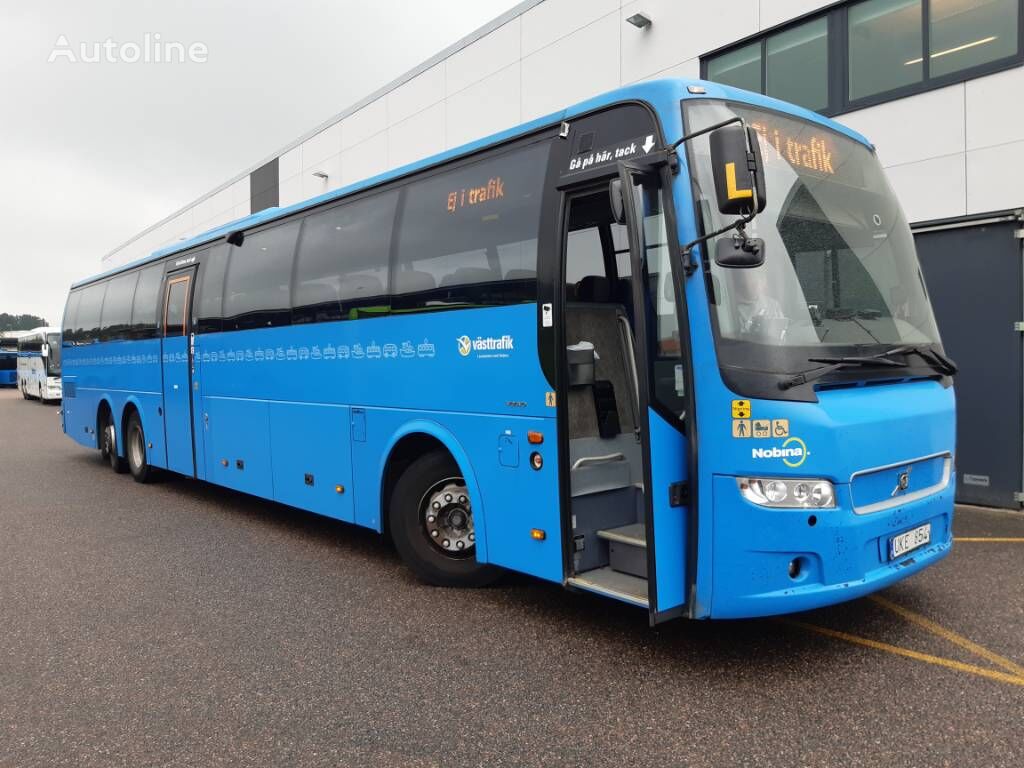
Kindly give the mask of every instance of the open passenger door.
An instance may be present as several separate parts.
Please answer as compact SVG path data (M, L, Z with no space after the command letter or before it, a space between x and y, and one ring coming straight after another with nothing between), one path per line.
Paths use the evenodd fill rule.
M639 426L644 459L644 512L648 584L648 607L652 624L684 614L688 599L688 585L694 564L688 547L690 446L687 429L692 418L692 393L682 275L672 207L666 199L671 177L666 164L619 162L619 173L633 275L642 277L632 281L633 301L635 307L636 367L639 377Z

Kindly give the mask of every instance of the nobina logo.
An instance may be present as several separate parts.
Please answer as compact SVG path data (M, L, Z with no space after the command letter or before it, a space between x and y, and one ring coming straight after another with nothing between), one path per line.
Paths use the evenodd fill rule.
M783 442L782 447L774 447L765 449L759 448L752 449L752 458L782 458L785 465L791 468L799 467L805 462L809 452L803 440L797 437L791 437Z
M464 357L468 357L471 351L479 353L507 352L514 350L514 340L512 336L507 334L499 337L478 337L471 339L467 334L456 338L459 354ZM506 355L483 355L505 357Z

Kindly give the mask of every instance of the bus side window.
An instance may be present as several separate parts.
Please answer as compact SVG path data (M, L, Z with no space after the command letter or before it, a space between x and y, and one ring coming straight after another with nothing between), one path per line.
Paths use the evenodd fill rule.
M75 323L82 294L81 290L74 290L69 295L64 314L62 324L62 330L63 344L75 344L76 338L74 333Z
M388 289L388 258L399 191L393 190L343 204L309 216L304 221L296 262L292 304L292 323L303 323L334 321L358 316L358 308L365 308L375 317L386 314L389 308Z
M301 221L293 220L245 236L242 246L232 246L225 281L223 302L224 330L238 330L289 325L291 321L290 286L293 263Z
M100 333L100 341L109 341L122 340L126 338L131 319L132 302L138 279L138 272L131 272L124 275L119 276L110 281L102 309Z
M132 306L131 325L128 337L132 339L156 338L157 333L157 309L158 299L163 282L164 264L158 264L141 271Z
M213 248L203 262L199 276L198 295L193 303L194 329L197 334L222 331L222 306L224 279L227 267L229 248L226 244L219 244Z
M448 306L476 306L512 304L536 300L537 241L540 225L540 207L551 144L541 142L468 164L457 169L413 181L406 188L391 273L392 305L395 310L426 309Z
M100 328L102 308L108 283L96 283L84 289L77 314L75 335L78 344L91 344L97 342Z

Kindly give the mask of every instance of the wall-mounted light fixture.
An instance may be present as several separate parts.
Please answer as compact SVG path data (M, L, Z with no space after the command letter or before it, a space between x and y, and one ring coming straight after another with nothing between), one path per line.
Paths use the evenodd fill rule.
M312 175L325 181L329 178L327 173L320 171L315 171Z
M628 23L640 29L644 29L650 27L652 24L652 20L649 16L642 12L639 12L632 15L626 19Z

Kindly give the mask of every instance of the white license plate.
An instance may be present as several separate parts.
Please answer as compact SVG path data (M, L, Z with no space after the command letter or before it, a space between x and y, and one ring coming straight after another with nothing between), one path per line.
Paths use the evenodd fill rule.
M890 559L895 559L930 542L931 525L928 523L891 538L889 544Z

